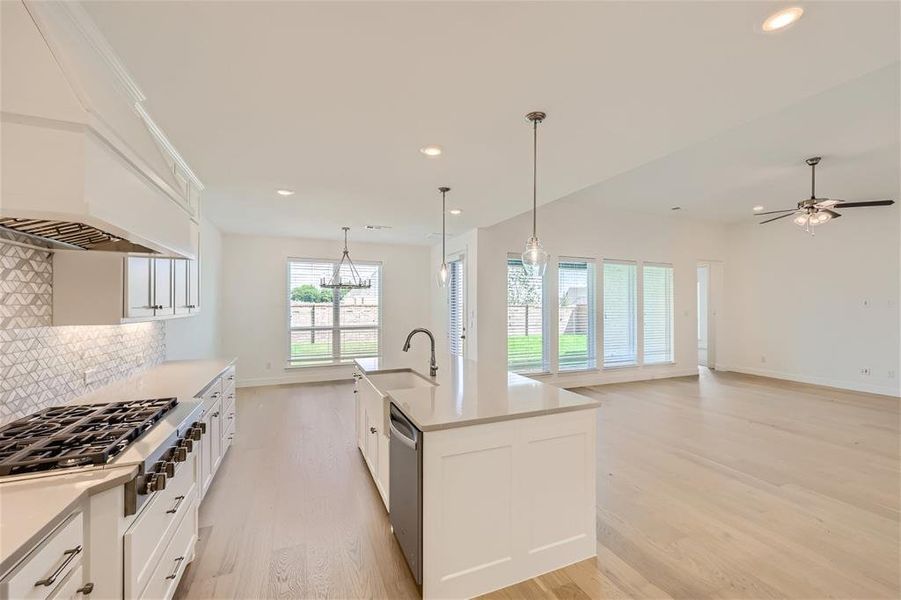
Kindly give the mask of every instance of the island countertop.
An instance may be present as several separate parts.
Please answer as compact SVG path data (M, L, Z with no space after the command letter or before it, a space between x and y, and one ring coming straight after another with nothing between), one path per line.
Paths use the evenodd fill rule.
M594 409L600 406L599 401L573 392L476 361L458 358L439 366L437 378L427 377L408 365L377 358L367 358L354 361L364 375L412 371L435 385L401 389L379 389L423 432L571 411Z

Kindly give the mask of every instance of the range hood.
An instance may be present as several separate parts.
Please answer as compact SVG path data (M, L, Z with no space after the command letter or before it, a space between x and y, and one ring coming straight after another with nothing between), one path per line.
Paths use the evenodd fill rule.
M204 187L143 107L145 97L79 2L0 2L3 84L0 96L0 157L0 240L13 241L52 250L136 252L195 259L199 252L200 194Z
M0 240L28 243L51 249L108 251L121 252L156 253L151 249L116 236L89 225L76 222L0 217Z

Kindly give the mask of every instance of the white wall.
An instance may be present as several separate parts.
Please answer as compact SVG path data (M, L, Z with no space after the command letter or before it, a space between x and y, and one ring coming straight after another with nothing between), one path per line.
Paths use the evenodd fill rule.
M288 314L287 258L339 258L343 246L341 241L251 236L227 234L223 236L222 251L224 269L222 291L222 350L225 355L238 357L238 381L240 385L259 385L350 378L351 367L322 367L286 368L288 341ZM429 271L429 247L421 246L360 243L350 239L351 257L358 261L381 261L383 265L382 278L382 352L386 359L403 361L426 369L428 364L428 343L424 337L417 337L410 352L405 355L401 350L406 335L412 328L430 325L430 297L434 279Z
M222 276L222 234L209 220L202 219L200 231L201 289L201 313L195 317L166 321L166 360L173 360L209 358L220 356L221 340L220 324Z
M729 247L726 276L725 346L721 348L719 362L728 369L831 386L898 395L899 335L899 212L898 205L888 208L846 209L841 219L824 226L811 238L789 222L776 223L764 226L748 225L732 227L728 230ZM859 373L864 368L871 370L869 376Z
M602 210L589 197L562 199L539 209L539 235L552 258L546 279L551 298L556 298L556 261L560 256L593 258L597 260L599 285L601 260L605 258L669 263L674 266L675 340L675 364L644 366L550 376L546 380L569 387L602 383L684 375L697 373L696 265L700 261L722 261L725 255L724 227L720 224L673 215L657 216L634 212ZM477 232L478 258L477 288L475 292L478 325L471 356L506 366L506 255L521 252L530 231L530 214L524 214ZM598 301L598 336L601 337L601 301ZM436 305L432 314L439 314L441 307ZM600 300L600 284L597 291Z

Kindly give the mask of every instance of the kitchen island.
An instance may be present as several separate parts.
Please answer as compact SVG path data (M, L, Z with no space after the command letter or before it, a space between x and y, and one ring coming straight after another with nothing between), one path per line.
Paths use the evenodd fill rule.
M390 364L380 359L358 359L355 392L357 408L357 441L389 513L395 533L425 598L458 598L480 595L596 555L596 413L598 401L475 361L455 359L432 379L403 364ZM405 458L409 448L416 448L416 458ZM419 474L410 475L415 465Z

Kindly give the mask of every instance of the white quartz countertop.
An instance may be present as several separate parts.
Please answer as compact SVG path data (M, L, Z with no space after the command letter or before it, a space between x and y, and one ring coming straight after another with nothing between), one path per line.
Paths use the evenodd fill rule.
M194 398L234 363L234 359L210 359L166 362L123 380L106 386L73 400L71 404L91 404L152 398L177 397L179 403L166 417L105 466L19 476L0 482L0 575L10 568L80 502L84 497L125 483L136 475L139 464L165 439L187 414L198 410L201 402Z
M120 467L109 467L9 482L0 484L0 575L9 570L66 516L72 512L88 495L95 494L118 485L123 485L137 474L137 465Z
M509 372L504 369L470 360L457 358L440 365L437 378L424 377L436 385L402 389L380 389L422 432L578 410L594 409L600 407L600 401L551 385ZM380 357L355 360L363 374L370 375L412 370L422 376L421 372L408 364L386 361Z
M78 398L71 403L78 404L92 404L152 398L177 397L180 402L193 399L204 391L204 387L215 379L235 363L235 359L222 358L216 359L173 361L165 362L133 376L106 386Z

